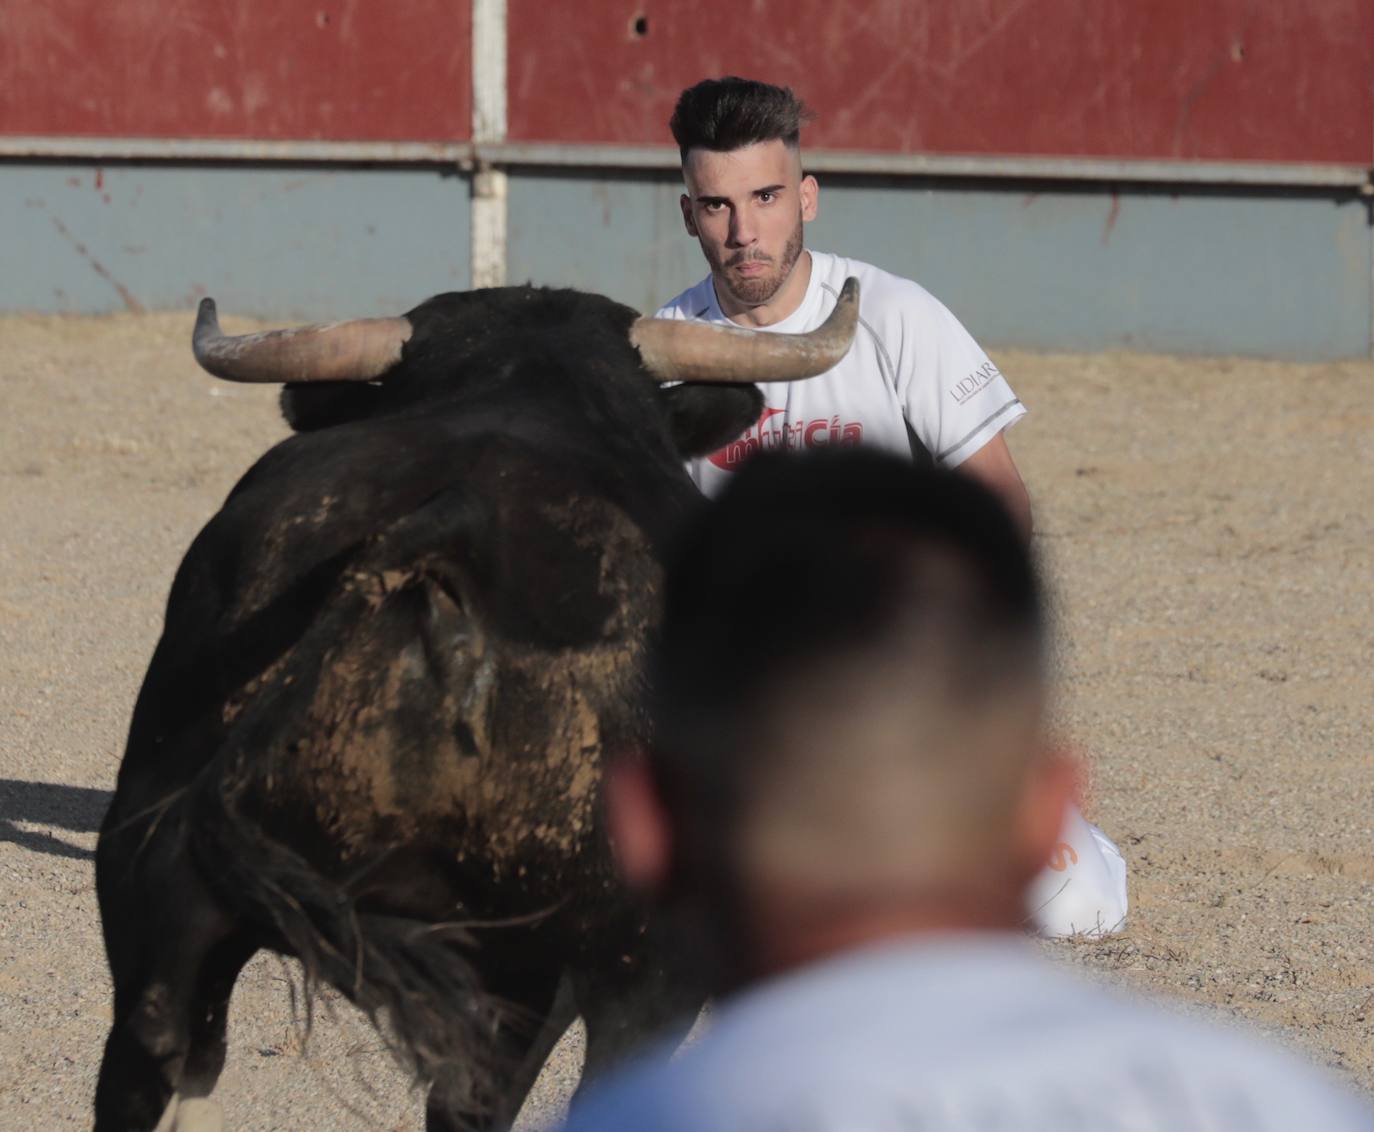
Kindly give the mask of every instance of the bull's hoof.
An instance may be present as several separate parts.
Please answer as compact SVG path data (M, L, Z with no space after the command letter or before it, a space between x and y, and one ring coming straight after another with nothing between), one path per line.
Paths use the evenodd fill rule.
M219 1104L203 1098L189 1098L180 1100L170 1132L223 1132L223 1115L222 1108Z

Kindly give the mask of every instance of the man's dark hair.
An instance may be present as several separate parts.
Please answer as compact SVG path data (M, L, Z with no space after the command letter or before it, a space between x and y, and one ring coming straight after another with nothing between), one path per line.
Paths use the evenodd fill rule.
M693 825L702 831L704 852L724 852L730 822L765 754L756 743L760 712L779 711L778 693L793 678L825 670L839 658L868 656L904 626L917 626L915 661L954 689L951 697L974 717L1012 689L1039 686L1045 635L1041 588L1031 557L1008 513L993 495L967 475L913 466L903 459L866 449L755 455L683 539L670 561L665 588L664 620L652 646L650 673L656 719L652 766L665 801L691 841ZM725 863L697 862L711 871Z
M810 112L789 88L731 76L703 81L682 91L669 124L684 163L691 148L728 152L764 141L781 140L791 147L799 148L801 124L812 116Z

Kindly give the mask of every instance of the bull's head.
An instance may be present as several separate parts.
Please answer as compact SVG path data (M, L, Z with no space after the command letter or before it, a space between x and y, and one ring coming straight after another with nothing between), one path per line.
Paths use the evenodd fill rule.
M288 384L284 407L293 427L310 428L370 412L370 407L388 401L392 378L404 385L409 361L433 350L436 322L452 328L452 312L502 292L474 292L435 297L405 316L356 320L233 336L221 332L213 299L202 299L193 335L194 355L210 374L233 381ZM642 317L608 300L596 300L615 312L612 324L622 329L637 352L640 368L656 382L683 382L664 391L675 440L685 456L708 452L738 435L759 413L760 398L752 383L797 380L821 374L839 362L851 345L858 316L858 282L848 279L832 313L822 326L806 334L780 334L712 324ZM529 289L510 289L524 296ZM714 411L700 411L708 402Z

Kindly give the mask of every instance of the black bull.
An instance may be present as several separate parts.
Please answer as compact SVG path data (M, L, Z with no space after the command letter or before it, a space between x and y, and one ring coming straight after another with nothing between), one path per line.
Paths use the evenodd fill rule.
M490 1127L511 1120L556 1038L578 1012L587 1023L587 1073L611 1063L648 1030L692 1013L698 997L671 974L672 956L653 920L616 884L597 802L603 759L647 741L637 662L655 618L662 546L699 498L680 461L737 436L760 412L754 385L654 385L629 337L634 312L592 294L512 288L438 296L410 313L411 337L381 384L288 385L282 407L298 433L267 452L239 482L187 552L171 589L164 629L134 710L125 758L97 850L97 886L114 989L114 1017L96 1090L97 1129L152 1129L183 1098L208 1096L225 1061L227 1000L241 967L261 947L300 957L310 980L326 980L380 1022L430 1086L428 1128Z

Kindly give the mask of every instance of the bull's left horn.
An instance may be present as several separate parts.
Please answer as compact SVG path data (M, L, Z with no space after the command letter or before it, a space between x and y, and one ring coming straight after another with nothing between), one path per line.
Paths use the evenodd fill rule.
M400 361L402 347L412 334L412 325L405 317L363 319L227 337L220 331L214 299L202 299L193 333L193 350L196 360L207 372L230 381L249 382L371 381L379 378Z
M821 374L840 361L851 346L858 318L859 283L853 276L845 281L833 311L819 328L804 334L773 333L730 326L667 319L639 318L630 331L631 342L638 348L644 367L659 381L724 382L792 381Z

